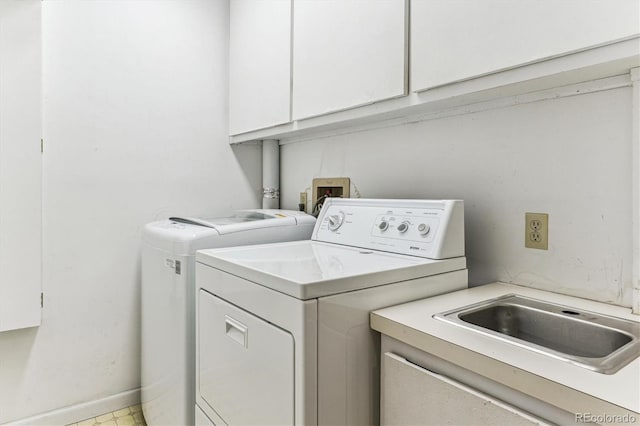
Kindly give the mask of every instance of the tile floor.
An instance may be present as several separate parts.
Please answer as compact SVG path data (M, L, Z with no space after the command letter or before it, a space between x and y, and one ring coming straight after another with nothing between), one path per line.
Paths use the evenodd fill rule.
M114 412L105 414L81 421L67 426L146 426L146 423L144 419L140 405L133 406L121 409Z

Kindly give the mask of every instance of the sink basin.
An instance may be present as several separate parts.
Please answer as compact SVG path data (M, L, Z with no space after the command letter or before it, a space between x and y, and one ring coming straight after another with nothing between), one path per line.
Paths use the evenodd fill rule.
M500 339L531 350L604 374L613 374L640 355L640 323L551 303L513 294L508 295L434 315L434 318Z

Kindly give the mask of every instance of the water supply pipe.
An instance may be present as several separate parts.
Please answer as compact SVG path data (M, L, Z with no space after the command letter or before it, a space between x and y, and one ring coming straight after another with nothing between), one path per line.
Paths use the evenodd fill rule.
M280 209L280 174L279 141L274 139L262 140L262 190L263 196L262 203L262 207L266 209Z

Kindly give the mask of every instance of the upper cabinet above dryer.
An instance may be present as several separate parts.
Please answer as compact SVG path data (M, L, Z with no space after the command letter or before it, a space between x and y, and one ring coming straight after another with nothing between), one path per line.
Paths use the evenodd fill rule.
M405 95L407 76L407 2L403 0L294 0L293 15L293 119L297 120Z
M623 75L640 65L640 0L231 0L230 105L230 143L238 143L275 138L284 143L357 127L376 126L381 121L423 120L426 114L452 113L455 108L528 94L533 94Z
M639 0L481 0L411 0L411 89L415 92L519 66L631 36L638 33Z
M291 49L291 0L232 0L230 5L229 114L229 133L233 135L290 122Z

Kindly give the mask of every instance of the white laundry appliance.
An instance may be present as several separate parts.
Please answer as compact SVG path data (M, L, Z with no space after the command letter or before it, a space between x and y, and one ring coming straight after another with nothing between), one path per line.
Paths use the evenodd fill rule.
M148 425L187 426L194 424L195 378L195 253L198 249L306 239L310 238L316 219L301 212L281 210L243 210L229 217L209 219L173 218L148 224L143 229L141 305L141 399L143 412Z
M330 199L325 203L316 223L311 240L201 251L197 251L196 276L197 299L196 372L196 425L263 425L374 425L379 423L379 357L380 335L369 328L369 314L371 310L466 288L468 280L464 250L464 217L462 201Z

